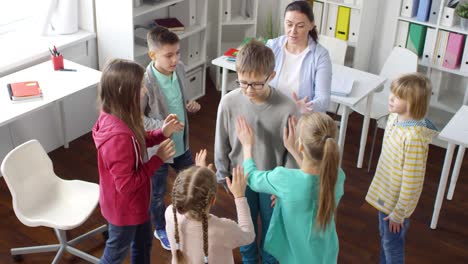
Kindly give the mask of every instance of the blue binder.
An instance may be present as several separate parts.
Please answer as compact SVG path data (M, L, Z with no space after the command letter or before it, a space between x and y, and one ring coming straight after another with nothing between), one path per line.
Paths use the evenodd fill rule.
M417 12L416 20L423 22L424 22L428 21L430 9L431 9L431 0L420 0Z

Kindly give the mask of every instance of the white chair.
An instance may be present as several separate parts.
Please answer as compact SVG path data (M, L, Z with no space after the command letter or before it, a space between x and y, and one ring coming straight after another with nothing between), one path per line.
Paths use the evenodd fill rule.
M376 134L378 126L385 127L386 119L389 113L388 106L388 102L390 91L390 85L391 81L399 76L399 75L407 73L417 72L418 62L418 56L410 50L399 47L394 47L391 53L387 59L380 73L380 76L385 77L387 80L384 86L373 94L373 99L370 112L370 118L377 121L375 128L368 167L369 171L374 147ZM363 124L360 146L360 150L358 160L357 167L361 169L363 160L367 138L368 128L369 130L369 124ZM352 107L352 110L364 115L366 108L366 102L360 102L354 107Z
M319 44L320 44L327 49L330 55L333 64L337 64L344 65L347 48L347 42L343 40L336 38L331 37L324 35L320 35L318 39Z
M67 242L66 231L79 226L90 216L98 204L99 188L98 184L77 180L63 180L54 173L52 162L38 140L30 140L9 152L1 164L1 172L11 193L14 212L19 220L25 225L31 227L43 226L53 228L60 243L58 244L10 249L14 259L19 260L22 254L59 251L51 263L57 263L65 251L92 263L99 263L99 259L73 247L77 243L92 235L105 232L108 228L104 225Z
M335 64L344 65L345 61L346 54L347 48L347 42L343 40L336 38L331 37L324 35L319 35L318 42L324 47L328 50L332 63ZM330 103L330 107L329 105L328 110L329 112L333 112L338 115L338 109L339 105L335 103L331 102Z

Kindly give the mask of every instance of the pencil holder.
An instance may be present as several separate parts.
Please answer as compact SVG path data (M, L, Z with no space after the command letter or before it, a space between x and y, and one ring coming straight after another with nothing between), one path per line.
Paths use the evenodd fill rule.
M54 70L56 71L64 68L63 54L58 56L51 56L51 58Z

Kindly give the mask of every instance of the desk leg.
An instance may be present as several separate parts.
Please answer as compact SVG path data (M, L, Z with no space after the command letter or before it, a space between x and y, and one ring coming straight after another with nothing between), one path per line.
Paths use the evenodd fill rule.
M62 132L63 140L64 144L64 148L68 148L69 146L67 138L66 129L65 113L64 108L63 100L58 101L60 120L60 124Z
M456 160L452 174L449 189L447 196L448 201L449 200L452 200L453 196L460 170L461 166L462 165L465 151L465 147L464 147L460 145L458 148L458 151Z
M450 171L451 163L453 155L455 145L451 143L448 143L446 154L442 171L440 178L440 180L436 199L430 228L431 227L432 229L436 229L440 211L442 204L449 172Z
M222 69L222 81L221 85L222 97L227 93L227 85L228 69L224 67Z
M341 164L343 153L345 140L347 127L348 120L349 114L349 107L347 106L343 106L343 112L341 118L340 129L339 133L338 144L340 152L339 160L340 166Z
M372 105L373 95L373 93L370 93L367 98L367 102L366 109L363 122L363 126L361 134L360 146L358 159L357 166L358 168L362 168L365 151L367 140L369 126L370 118L370 113Z

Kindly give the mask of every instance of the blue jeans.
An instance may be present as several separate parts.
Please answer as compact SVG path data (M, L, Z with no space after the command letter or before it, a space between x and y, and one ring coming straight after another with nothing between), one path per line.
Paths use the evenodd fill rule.
M167 174L168 176L169 165L178 172L191 166L194 165L191 151L187 150L186 152L179 156L174 159L174 163L170 164L166 163L161 166L155 173L152 177L152 193L151 204L150 209L153 220L153 224L156 229L165 229L166 222L165 221L165 210L164 197L166 190Z
M399 233L392 233L389 228L389 220L383 220L387 215L379 211L379 228L381 239L381 245L380 264L404 264L405 246L405 236L408 230L409 226L409 218L405 219L403 223L403 228L401 228Z
M277 263L276 259L264 250L264 246L265 238L270 222L273 210L271 206L270 194L262 193L258 193L253 191L247 186L245 194L249 205L252 219L254 226L255 234L259 234L258 233L258 226L257 222L258 214L260 213L262 229L262 235L260 241L260 249L261 263L266 264ZM257 235L254 240L251 244L245 246L241 246L240 250L242 257L242 262L245 264L255 263L256 264L258 263L258 255Z
M101 264L109 264L122 263L125 259L129 248L131 245L131 263L146 264L150 263L151 248L153 239L152 232L151 223L149 220L142 224L130 226L116 226L108 222L108 227L109 237L106 243L103 255L100 261Z

